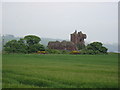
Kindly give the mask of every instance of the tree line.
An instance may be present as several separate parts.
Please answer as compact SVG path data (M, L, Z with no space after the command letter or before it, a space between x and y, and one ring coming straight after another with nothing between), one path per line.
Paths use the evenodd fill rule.
M46 51L47 53L54 54L69 54L67 53L72 54L106 54L108 49L106 47L105 48L101 42L94 42L87 45L81 48L77 47L79 48L79 51L70 51L72 52L65 50L59 50L45 49L44 45L40 44L41 38L37 36L33 35L28 35L23 38L18 39L20 40L12 40L7 42L4 46L4 51L8 53L37 53L39 51Z
M33 35L28 35L23 38L18 39L20 40L12 40L7 42L4 46L4 50L8 53L33 53L39 51L44 51L45 49L45 47L41 44L40 43L41 39L37 36Z

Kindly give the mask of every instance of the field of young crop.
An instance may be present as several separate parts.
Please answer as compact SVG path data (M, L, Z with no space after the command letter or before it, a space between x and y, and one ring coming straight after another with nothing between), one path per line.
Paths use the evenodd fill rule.
M3 68L3 79L2 83L3 88L114 88L118 87L118 56L117 54L99 55L59 55L55 54L53 55L45 54L47 55L28 54L5 54L4 53L2 62Z

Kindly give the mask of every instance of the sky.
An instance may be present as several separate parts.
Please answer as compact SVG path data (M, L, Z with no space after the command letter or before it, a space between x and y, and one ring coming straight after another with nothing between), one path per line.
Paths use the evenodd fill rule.
M86 41L91 41L89 42L96 41L100 41L104 43L117 43L118 41L118 3L116 2L3 2L2 5L2 33L5 34L11 34L17 36L23 37L23 36L31 34L40 36L41 37L47 38L62 39L67 40L65 39L70 39L70 34L74 32L75 30L80 31L81 31L88 36L87 37Z
M120 0L0 0L3 2L118 2Z

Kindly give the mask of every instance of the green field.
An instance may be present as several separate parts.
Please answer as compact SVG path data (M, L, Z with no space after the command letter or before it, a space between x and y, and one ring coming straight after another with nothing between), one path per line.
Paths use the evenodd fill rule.
M117 88L118 86L118 56L117 54L99 55L59 55L55 54L53 55L45 54L47 55L23 54L4 54L3 57L3 82L3 88Z

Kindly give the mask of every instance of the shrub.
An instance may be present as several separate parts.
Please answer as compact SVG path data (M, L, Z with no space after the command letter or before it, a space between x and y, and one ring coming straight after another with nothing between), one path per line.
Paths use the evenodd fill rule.
M28 50L29 53L33 53L39 51L45 51L45 49L43 45L39 44L33 44L35 45L28 46L27 50Z
M62 50L61 53L64 54L69 54L69 51L65 50Z
M37 54L47 54L47 52L45 51L37 51Z
M80 53L83 54L87 54L87 50L83 49L85 50L81 50Z
M69 51L65 50L61 50L53 49L46 49L46 51L50 54L69 54Z
M91 55L95 54L94 50L87 50L88 55L89 54L93 54Z
M80 52L78 51L71 51L70 54L80 54Z
M63 53L59 50L53 49L47 49L47 52L50 54L61 54Z

